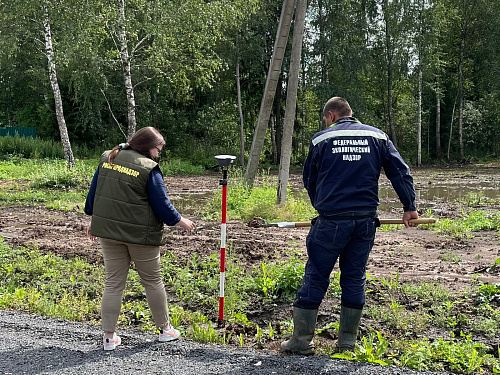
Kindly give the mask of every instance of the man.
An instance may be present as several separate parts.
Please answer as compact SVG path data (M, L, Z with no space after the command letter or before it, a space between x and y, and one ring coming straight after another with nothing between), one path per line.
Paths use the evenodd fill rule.
M326 128L313 136L303 171L303 181L313 206L319 215L311 228L306 241L308 257L301 289L297 293L293 309L294 332L292 338L281 344L281 351L308 355L314 353L313 338L319 306L328 288L330 275L335 264L339 258L341 297L340 325L337 346L339 352L353 351L365 298L366 264L373 245L377 226L378 186L379 177L382 168L394 187L404 208L403 220L406 227L417 226L408 220L418 218L415 205L415 190L409 168L385 133L378 129L361 123L352 116L352 111L347 101L340 97L333 97L324 105L323 114Z

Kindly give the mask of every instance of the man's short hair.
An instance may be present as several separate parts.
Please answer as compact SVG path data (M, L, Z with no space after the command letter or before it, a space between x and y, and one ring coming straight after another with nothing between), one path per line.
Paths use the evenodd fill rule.
M330 111L335 113L341 117L352 117L352 110L347 100L341 97L333 97L327 101L323 109L323 116L327 116Z

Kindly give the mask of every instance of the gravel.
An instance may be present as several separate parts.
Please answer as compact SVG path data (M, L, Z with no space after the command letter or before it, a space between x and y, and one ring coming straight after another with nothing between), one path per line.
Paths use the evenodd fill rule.
M386 366L382 366L332 359L325 356L313 356L307 357L292 355L287 356L261 352L251 349L209 344L203 344L184 339L169 343L158 343L154 335L130 329L118 332L122 338L122 345L113 351L107 352L102 351L102 334L99 327L91 325L9 311L0 311L0 374L134 374L308 374L338 374L411 375L438 374L431 372L421 372Z

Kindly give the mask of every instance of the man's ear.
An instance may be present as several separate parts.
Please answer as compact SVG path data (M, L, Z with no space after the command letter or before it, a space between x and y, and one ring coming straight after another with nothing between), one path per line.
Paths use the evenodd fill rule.
M330 111L329 113L331 117L330 116L332 123L332 124L336 122L339 118L339 117L336 112Z

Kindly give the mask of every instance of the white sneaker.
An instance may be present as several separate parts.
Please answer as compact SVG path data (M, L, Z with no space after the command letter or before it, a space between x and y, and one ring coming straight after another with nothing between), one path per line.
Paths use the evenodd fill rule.
M171 325L168 330L160 329L159 337L159 341L162 342L166 342L175 340L179 338L180 336L180 332L172 327Z
M103 338L103 349L106 351L114 350L116 347L117 346L121 344L121 338L115 334L113 338Z

